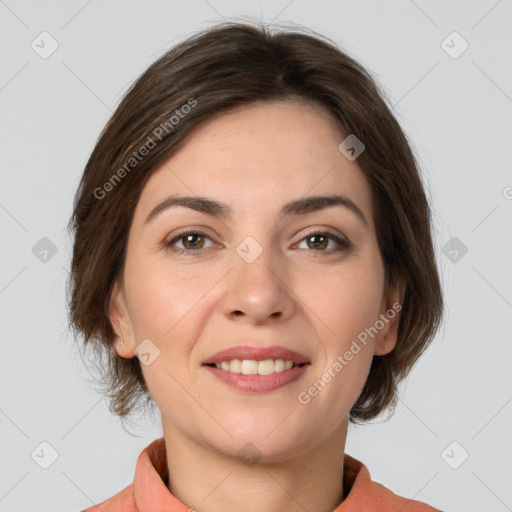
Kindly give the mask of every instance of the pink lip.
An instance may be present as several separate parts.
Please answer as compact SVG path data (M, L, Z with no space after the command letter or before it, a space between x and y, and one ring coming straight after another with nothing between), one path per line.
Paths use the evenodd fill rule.
M279 346L263 347L241 346L237 346L228 348L218 352L201 363L204 365L219 363L235 359L242 359L260 361L268 359L278 359L289 360L297 364L302 364L311 362L305 356L290 349Z
M284 386L300 378L308 368L309 364L293 368L269 375L248 375L233 373L215 367L205 366L206 369L223 382L230 386L242 391L255 392L269 392Z

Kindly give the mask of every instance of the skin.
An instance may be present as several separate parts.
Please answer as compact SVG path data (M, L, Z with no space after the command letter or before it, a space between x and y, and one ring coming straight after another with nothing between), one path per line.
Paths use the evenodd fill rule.
M306 406L298 402L297 394L308 389L351 345L361 331L370 326L403 297L403 284L385 290L384 271L372 218L371 188L357 161L349 161L337 148L345 137L329 114L318 106L283 101L246 106L203 123L186 142L147 182L137 204L129 236L125 269L112 295L111 322L124 345L115 344L119 357L134 357L137 346L148 337L161 353L149 366L141 365L149 390L161 413L170 475L169 490L181 501L201 512L250 511L295 511L302 507L319 512L332 512L347 495L343 487L343 460L349 412L365 384L373 357L385 355L395 348L399 314L389 321L319 393ZM265 346L280 345L307 355L311 363L302 378L270 393L249 393L233 389L215 378L201 363L221 349L244 344ZM230 205L234 217L223 220L183 207L166 210L146 225L144 220L154 206L171 194L205 196ZM313 213L282 218L277 214L285 203L308 195L344 194L357 204L369 222L367 226L350 210L336 205ZM235 248L250 235L264 250L250 265L240 257ZM353 244L349 249L333 252L337 242L312 239L307 235L311 228L329 231ZM206 237L180 238L173 245L189 252L180 255L162 247L185 227L198 228ZM243 464L236 455L250 441L262 456L255 466Z

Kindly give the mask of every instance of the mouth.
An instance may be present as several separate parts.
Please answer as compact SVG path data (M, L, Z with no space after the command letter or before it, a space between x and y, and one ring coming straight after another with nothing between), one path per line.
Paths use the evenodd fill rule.
M206 363L202 365L213 377L225 385L239 392L263 394L277 390L298 381L303 378L307 370L311 363L297 363L290 360L278 359L255 360L243 359L232 359L214 363Z
M228 372L237 374L250 375L270 375L277 373L285 372L294 368L303 367L311 363L296 363L290 360L276 359L257 360L243 359L233 359L231 360L226 360L219 363L204 364L203 366L206 366Z
M241 345L227 348L211 356L202 362L202 366L214 377L223 383L239 391L248 392L264 393L276 390L294 382L303 377L311 363L308 357L298 352L282 346L267 346Z
M219 368L239 373L249 372L253 374L257 373L258 365L264 371L273 367L279 372L293 367L310 363L310 360L306 356L288 348L280 346L271 346L265 347L261 346L241 345L226 348L211 356L202 362L202 364Z

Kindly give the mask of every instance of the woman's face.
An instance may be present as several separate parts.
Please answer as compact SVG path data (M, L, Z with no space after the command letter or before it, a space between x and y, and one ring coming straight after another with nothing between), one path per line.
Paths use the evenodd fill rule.
M395 348L398 313L392 321L389 310L400 301L400 294L384 290L384 273L372 217L372 201L369 185L356 161L349 161L337 148L344 138L323 110L298 103L279 102L263 105L252 105L204 123L172 157L150 177L137 204L129 236L122 286L115 289L111 319L125 346L115 345L120 357L133 357L135 349L151 394L161 412L164 430L233 456L249 441L269 460L284 460L313 448L318 443L343 438L349 411L363 389L374 354L382 355ZM241 346L257 348L280 347L300 353L308 363L302 368L281 370L280 363L241 363L243 371L272 372L265 376L238 374L236 361L226 369L213 368L203 363L220 351ZM224 205L229 213L199 211L182 205L160 209L147 220L153 210L170 196L201 198ZM354 208L336 204L320 208L290 208L282 214L285 205L313 197L342 195ZM223 359L267 359L248 352ZM294 379L285 384L280 379L293 373ZM243 381L238 387L227 381Z

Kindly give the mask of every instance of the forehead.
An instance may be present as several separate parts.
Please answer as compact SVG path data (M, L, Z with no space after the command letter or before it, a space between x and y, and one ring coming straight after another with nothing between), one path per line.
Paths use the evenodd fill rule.
M296 102L281 101L245 106L219 115L202 123L187 139L185 143L147 181L136 209L136 218L140 222L156 204L171 194L195 195L208 197L230 205L239 216L248 215L263 205L269 215L291 200L310 195L343 194L356 203L371 223L372 204L370 186L357 162L348 160L337 148L346 136L324 107Z

